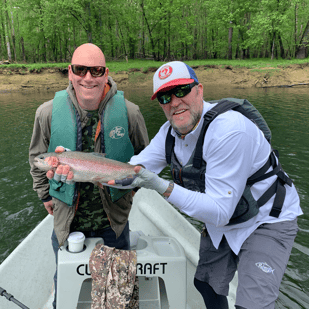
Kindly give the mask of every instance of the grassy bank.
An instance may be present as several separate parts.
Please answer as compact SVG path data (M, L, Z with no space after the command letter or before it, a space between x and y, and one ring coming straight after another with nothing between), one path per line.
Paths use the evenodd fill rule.
M200 83L208 87L245 88L296 87L309 87L309 59L299 60L284 60L257 59L253 60L205 60L185 61L195 69ZM27 91L56 90L65 89L68 84L68 78L67 71L68 63L37 63L35 64L20 64L0 65L0 92ZM152 88L152 79L154 71L165 62L157 62L149 60L129 60L128 62L124 61L108 61L107 64L111 72L110 76L114 79L120 89L131 86L145 87Z
M309 65L309 58L305 59L281 60L261 59L239 60L209 59L205 60L195 60L185 61L188 65L193 66L204 66L208 67L215 66L222 67L226 66L237 67L245 67L249 69L268 68L266 67L279 68L284 68L294 64L303 65ZM146 72L150 69L157 68L165 63L151 60L129 60L128 62L124 61L108 61L107 64L111 72L129 71L134 69L138 69ZM16 69L22 69L30 71L39 71L44 68L59 68L64 69L68 67L69 63L37 63L33 64L16 64L0 65L0 68L13 70Z

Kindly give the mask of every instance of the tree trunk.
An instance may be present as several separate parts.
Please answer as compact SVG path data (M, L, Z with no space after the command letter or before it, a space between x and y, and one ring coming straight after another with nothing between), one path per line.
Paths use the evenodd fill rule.
M198 59L197 50L198 33L198 32L197 28L195 28L194 33L193 49L193 52L192 57L194 60Z
M152 52L152 54L155 60L157 59L155 51L155 46L152 34L152 31L151 31L149 23L146 16L144 7L144 3L142 3L144 2L140 3L140 8L141 6L143 16L148 30L150 42L151 42Z
M272 49L271 54L271 60L275 59L274 58L274 52L275 40L273 39Z
M145 39L144 24L144 18L142 21L142 35L141 42L142 46L141 44L142 54L143 58L146 58L145 43Z
M275 59L274 58L275 44L275 32L273 35L272 45L271 52L271 60Z
M166 30L164 31L165 33L163 39L163 56L164 62L167 61L167 55L166 57L167 53L167 47L166 36L167 38Z
M298 45L295 53L297 59L303 59L307 57L307 46L309 42L309 21L308 21L301 37L300 41Z
M13 14L11 11L12 25L11 32L12 38L12 42L14 54L14 59L16 63L17 60L16 55L16 51L15 36L14 22L13 19Z
M1 27L2 25L1 31L2 29L1 34L1 48L0 53L1 51L2 61L3 59L3 53L6 49L5 44L6 46L6 37L4 25L2 18L2 15L0 15L1 21Z
M298 19L298 5L296 2L295 7L295 21L294 36L294 58L296 55L296 50L295 48L297 44L297 35Z
M8 59L11 63L12 59L11 54L11 49L8 35L8 31L5 23L4 22L5 32L6 43L7 49L7 53Z
M167 56L170 61L171 59L171 32L170 23L168 23L168 36L167 51ZM169 19L168 17L169 21L171 17L169 12Z
M104 40L102 41L101 39L104 37L103 32L102 14L102 10L100 6L99 11L99 19L100 35L100 42L99 46L102 51L104 52L104 48L105 48L104 44Z
M22 36L20 40L21 45L22 55L23 61L26 62L26 55L25 54L24 41Z
M114 44L114 36L112 35L112 31L111 20L109 17L108 24L109 32L111 35L110 34L111 44L111 55L114 60L115 55Z
M233 32L233 28L232 26L229 28L228 41L228 59L231 60L232 60L233 56L232 58L233 55L232 54L232 42ZM231 20L230 23L232 25L233 24Z
M7 5L6 0L4 0L4 12L5 16L4 20L5 30L6 38L7 50L8 58L10 62L12 61L11 50L10 36L10 33L12 37L12 34L10 20L7 9ZM13 49L15 52L15 48L13 44Z
M278 37L280 50L280 56L283 60L285 57L285 51L284 49L281 35L279 33Z
M89 17L87 23L87 33L88 43L92 43L92 34L91 19L91 12L90 1L87 5L88 17Z

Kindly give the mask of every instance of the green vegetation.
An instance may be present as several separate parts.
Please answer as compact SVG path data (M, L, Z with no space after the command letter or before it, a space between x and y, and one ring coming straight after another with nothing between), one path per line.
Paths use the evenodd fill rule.
M308 53L309 35L309 0L262 0L258 1L246 0L165 0L58 0L1 0L0 18L0 58L12 62L37 63L56 62L69 62L75 48L83 43L91 42L99 46L104 52L108 61L131 59L152 59L157 61L211 59L256 59L260 58L285 59L306 58Z
M303 65L309 65L308 59L280 60L260 59L238 60L226 60L211 59L207 60L189 60L185 62L192 67L199 66L203 66L207 69L211 69L213 66L220 67L224 67L228 66L235 67L243 67L251 69L254 69L254 71L260 71L260 68L266 68L268 67L280 69L292 65L296 64ZM148 72L149 69L153 70L165 63L151 60L129 60L128 62L124 61L108 61L107 64L108 67L111 72L130 71L136 69L137 69L144 73ZM45 68L57 68L64 69L68 67L69 63L36 63L32 64L18 64L0 65L0 69L22 69L30 71L39 71Z
M0 69L28 69L28 71L37 70L37 71L42 69L45 68L67 68L69 64L70 63L36 63L30 64L18 63L15 63L11 64L6 64L0 65Z

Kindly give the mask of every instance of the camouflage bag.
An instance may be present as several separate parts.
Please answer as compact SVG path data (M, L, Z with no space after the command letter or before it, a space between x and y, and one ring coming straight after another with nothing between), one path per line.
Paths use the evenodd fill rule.
M90 256L89 263L92 279L92 289L91 293L92 301L91 309L139 309L138 294L138 284L136 284L136 264L137 262L136 251L121 250L98 244L93 250Z

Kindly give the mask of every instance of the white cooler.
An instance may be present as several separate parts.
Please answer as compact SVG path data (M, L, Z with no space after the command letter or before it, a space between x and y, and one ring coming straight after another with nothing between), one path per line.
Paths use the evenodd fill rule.
M152 309L161 308L161 297L159 281L163 281L167 295L170 309L186 309L186 258L182 247L176 239L169 237L160 237L140 236L137 241L136 251L137 253L137 275L139 278L139 300L141 309ZM77 253L72 253L67 250L67 242L58 252L58 266L57 309L90 309L91 305L91 278L89 266L89 258L92 251L96 245L103 242L102 238L86 238L84 251Z

